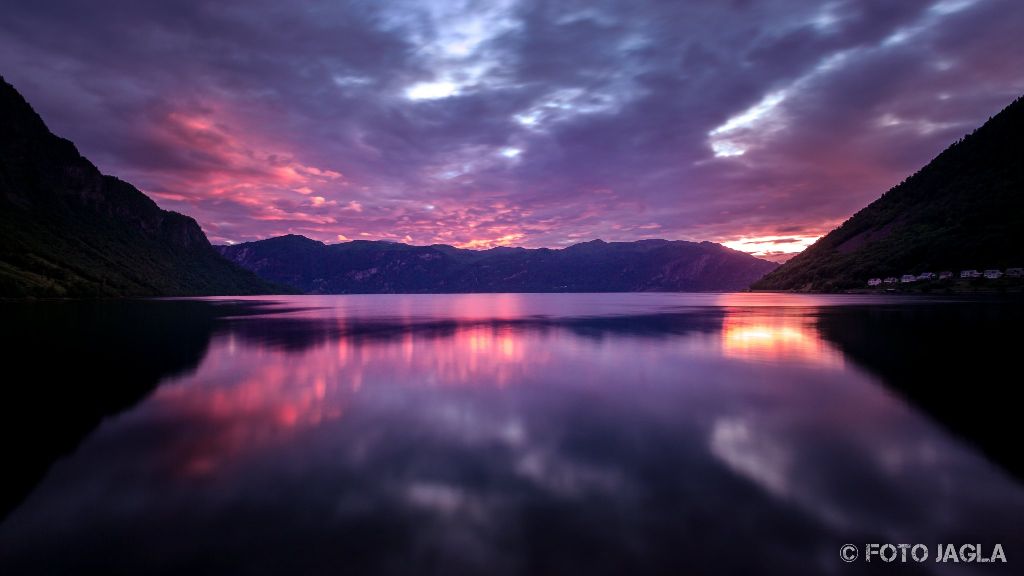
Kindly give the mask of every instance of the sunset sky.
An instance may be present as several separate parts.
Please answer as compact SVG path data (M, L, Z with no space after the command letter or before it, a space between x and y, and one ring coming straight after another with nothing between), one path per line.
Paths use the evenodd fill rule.
M0 21L0 73L24 94L56 133L72 140L101 170L130 181L167 208L194 216L214 243L240 242L293 232L331 243L348 239L391 239L417 244L560 246L595 238L712 240L758 254L796 251L847 218L1024 92L1024 2L1005 0L754 1L566 2L495 0L468 1L292 2L269 1L41 1L5 3Z

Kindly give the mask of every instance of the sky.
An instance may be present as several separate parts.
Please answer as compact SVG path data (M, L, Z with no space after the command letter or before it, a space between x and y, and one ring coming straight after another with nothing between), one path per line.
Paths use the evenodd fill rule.
M1024 93L1024 3L1016 0L683 1L405 0L351 2L254 0L147 2L136 0L5 0L0 21L0 73L26 96L54 132L72 140L100 169L133 183L163 207L194 216L214 243L236 243L294 232L329 243L366 238L483 248L500 245L558 247L598 238L613 242L649 238L708 240L778 260L805 247Z

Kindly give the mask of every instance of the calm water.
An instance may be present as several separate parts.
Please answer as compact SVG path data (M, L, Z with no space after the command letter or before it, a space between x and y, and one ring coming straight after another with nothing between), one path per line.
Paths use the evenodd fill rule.
M1021 308L1018 304L865 297L649 294L511 295L302 297L101 303L4 304L7 364L28 374L4 382L9 513L0 525L0 574L92 573L355 574L618 574L669 573L824 574L866 573L1019 574L1024 568L1024 496L1017 453L997 394L1006 364L1019 365ZM923 564L842 563L838 548L847 543L927 543L931 557ZM936 543L1003 545L1008 564L935 564Z

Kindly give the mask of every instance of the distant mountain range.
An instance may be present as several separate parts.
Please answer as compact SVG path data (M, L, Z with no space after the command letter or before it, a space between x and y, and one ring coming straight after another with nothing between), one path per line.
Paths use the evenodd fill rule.
M590 241L559 249L494 248L487 250L467 250L445 245L417 246L381 241L353 241L330 245L298 235L291 235L218 248L225 257L270 281L295 287L303 292L329 294L360 293L550 292L727 291L743 289L778 265L713 243L658 240L627 242Z
M250 294L282 291L255 275L226 261L215 251L196 222L189 217L160 209L153 201L130 184L100 173L69 141L53 135L32 108L14 88L0 77L0 297L23 296L62 297Z
M952 145L919 171L887 192L806 250L754 284L751 288L769 290L831 291L865 286L869 278L969 269L1024 267L1024 100L1022 96L973 133Z

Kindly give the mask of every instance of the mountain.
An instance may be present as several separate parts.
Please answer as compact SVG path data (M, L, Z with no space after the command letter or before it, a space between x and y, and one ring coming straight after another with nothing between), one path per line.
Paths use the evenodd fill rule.
M487 250L467 250L445 245L417 246L381 241L353 241L329 245L301 236L289 235L259 241L218 248L225 257L271 281L289 285L309 293L450 293L467 292L722 291L742 289L777 265L713 243L655 240L610 243L596 240L559 249L494 248Z
M803 252L753 285L754 289L777 290L830 291L864 286L869 278L949 270L1024 267L1024 122L1024 100L1022 96L977 130L949 147L922 169L896 186Z
M160 209L154 202L130 184L100 173L69 141L55 136L20 94L0 76L0 297L35 296L51 297L140 296L267 293L277 288L225 260L215 251L196 222L189 217Z

